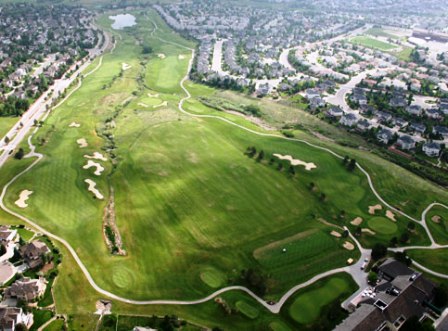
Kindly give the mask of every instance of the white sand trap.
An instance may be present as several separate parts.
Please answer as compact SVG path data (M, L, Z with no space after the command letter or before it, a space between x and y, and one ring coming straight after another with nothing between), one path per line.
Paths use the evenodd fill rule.
M185 56L181 54L178 56L179 61L180 60L184 60L185 58Z
M347 241L345 241L343 245L344 248L351 251L355 249L353 248L355 248L353 244Z
M77 142L80 148L84 148L88 147L88 144L86 140L87 139L81 138L77 140Z
M84 155L85 158L90 159L94 159L103 161L107 161L107 158L102 154L98 152L94 152L92 156L90 155Z
M388 210L386 212L386 217L391 220L391 221L396 222L395 215L392 211Z
M286 156L279 154L273 154L273 155L281 160L286 160L290 161L291 165L295 166L298 165L303 165L307 171L311 171L313 169L318 167L313 163L308 163L301 160L295 159L290 155L284 155Z
M85 182L89 185L88 190L94 194L96 198L101 200L105 198L104 197L96 188L96 183L90 179L85 179Z
M368 228L363 228L360 230L364 233L367 233L372 235L376 235L376 233L370 229Z
M341 234L339 232L335 231L331 231L331 233L330 234L335 237L340 238L341 236Z
M371 206L369 206L369 214L374 215L377 210L382 210L382 205L378 204L377 205Z
M137 105L145 108L148 108L149 106L147 104L143 103L139 102L141 103L137 103L139 104Z
M29 206L28 205L26 202L31 194L33 193L33 191L25 190L24 190L20 193L19 198L15 203L16 205L21 208L25 208Z
M166 55L162 53L160 53L156 55L161 59L165 59L166 57Z
M351 221L351 224L355 226L359 226L363 221L364 220L360 217L357 217Z
M442 216L436 215L435 215L431 217L431 220L435 223L440 223L441 217Z
M130 66L130 65L126 63L122 63L122 70L125 71L131 68L133 66Z
M166 101L162 102L162 103L158 105L154 105L153 108L157 108L164 107L168 105L167 101Z
M159 96L159 94L158 93L154 94L148 93L148 95L147 93L148 97L153 98L158 98Z
M349 265L353 264L354 261L353 258L349 258L347 261L348 266Z
M100 166L102 165L98 163L91 160L89 160L86 165L83 166L83 169L88 169L93 167L97 168L96 169L94 173L96 176L100 176L103 171L104 171L104 167Z
M75 122L71 122L73 123L69 124L69 127L79 128L80 126L80 124Z

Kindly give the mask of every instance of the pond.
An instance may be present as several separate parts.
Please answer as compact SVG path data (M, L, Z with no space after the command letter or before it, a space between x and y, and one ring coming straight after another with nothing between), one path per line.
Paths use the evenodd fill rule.
M130 14L118 14L120 15L113 16L109 16L110 19L114 20L114 23L112 23L112 28L116 30L120 30L126 27L131 27L135 25L136 25L136 17Z

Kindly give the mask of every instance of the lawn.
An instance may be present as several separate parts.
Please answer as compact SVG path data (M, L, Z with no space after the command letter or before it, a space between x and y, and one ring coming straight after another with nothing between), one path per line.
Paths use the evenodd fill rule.
M385 42L366 36L357 36L350 39L350 42L354 44L360 45L365 47L377 49L383 51L389 51L398 47L394 45L386 42Z
M448 244L448 209L438 206L434 206L428 213L426 216L426 222L433 236L435 241L439 244L445 245Z
M0 117L0 139L1 141L6 134L18 120L18 118L12 117Z
M445 274L448 274L448 249L436 249L434 250L408 250L407 253L412 259L426 267L434 271Z
M379 203L368 187L366 177L359 171L349 172L339 159L328 153L305 144L272 137L261 137L214 119L197 119L181 114L176 107L182 95L178 83L185 74L188 60L178 56L187 54L184 48L165 44L148 33L152 25L147 17L139 15L137 28L122 33L114 54L105 55L102 68L84 80L83 85L63 106L55 110L34 139L44 158L32 171L19 178L8 191L6 202L9 207L31 218L50 231L65 239L73 246L99 286L127 298L142 299L198 299L221 287L239 282L242 269L255 268L268 278L268 298L277 299L289 288L321 272L344 265L347 257L357 257L359 252L342 249L343 240L329 236L333 227L323 224L319 218L343 226L356 216L368 219L368 206ZM378 191L386 193L397 204L406 199L404 207L417 212L426 200L434 200L433 185L414 185L420 181L401 169L362 151L348 149L329 142L323 142L341 152L366 162L373 172ZM55 285L55 300L58 310L76 314L86 314L94 309L95 301L101 297L91 289L69 255L64 250L64 260L60 268L60 277ZM245 329L253 325L247 315L239 314L223 322L223 310L213 302L191 307L164 306L138 307L114 302L114 310L122 312L138 311L143 314L181 314L200 324L224 326L232 330ZM102 220L105 205L110 195L110 187L114 187L116 220L127 256L112 256L103 241ZM229 293L222 296L235 308L240 301L260 311L256 322L261 326L288 323L270 314L245 295ZM201 104L196 98L216 91L194 84L188 84L194 97L184 105L191 112L214 114L218 112ZM319 125L315 120L285 106L267 103L266 112L271 118L300 119ZM270 160L275 152L317 164L316 170L308 171L296 166L294 177L289 173L287 161ZM96 176L82 167L93 152L102 152L108 161L98 161L105 169L102 175ZM24 188L33 190L28 209L20 209L13 203ZM163 29L155 35L182 42L179 36L170 33L166 26L151 11L149 18L156 21ZM144 59L135 37L151 41L155 53ZM222 116L259 132L265 131L237 116L220 112ZM258 161L243 155L249 145L264 151L265 157ZM84 182L87 178L95 181L104 199L94 199ZM20 169L29 161L10 160L5 169ZM323 145L310 134L296 131L297 136ZM75 141L84 137L89 145L81 149ZM132 65L120 76L122 62ZM397 222L397 231L406 228L406 222ZM80 128L68 128L71 122L79 122ZM164 107L154 108L156 102L167 102ZM409 181L397 185L401 176ZM407 185L417 188L410 194ZM368 242L389 239L381 237ZM255 103L245 98L245 103Z
M65 322L64 324L64 320L60 319L57 319L53 321L43 330L46 331L60 331L65 330L64 328Z
M368 223L369 227L375 232L377 232L383 234L392 234L396 232L398 228L396 224L390 220L382 217L374 217L370 219L369 218Z
M258 317L259 315L259 310L255 307L251 305L245 301L239 301L236 303L236 307L242 314L251 319L254 319Z
M339 298L345 298L352 294L357 288L356 284L347 274L339 274L319 281L306 289L299 291L290 301L288 312L295 321L302 325L308 325L313 323L321 317L321 312L323 308Z
M36 330L41 326L44 324L53 317L53 313L51 311L47 310L41 310L35 309L31 312L33 313L34 321L33 325L31 326L30 331L32 331Z
M370 28L369 30L365 31L366 34L371 35L377 37L377 36L382 37L394 39L399 39L399 37L390 33L387 32L380 28Z

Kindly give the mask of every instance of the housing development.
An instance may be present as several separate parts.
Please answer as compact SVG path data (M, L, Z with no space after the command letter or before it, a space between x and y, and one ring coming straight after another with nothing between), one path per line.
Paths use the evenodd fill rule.
M365 331L448 330L448 1L286 0L237 1L66 0L0 0L0 330L184 330L264 330L279 331L308 330Z

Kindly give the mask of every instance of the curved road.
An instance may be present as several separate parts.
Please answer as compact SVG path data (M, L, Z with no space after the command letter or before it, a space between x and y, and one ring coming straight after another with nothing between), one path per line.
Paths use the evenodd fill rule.
M4 187L0 196L0 206L3 210L29 224L47 236L62 243L70 252L91 286L99 293L113 299L130 304L139 305L192 305L206 302L225 292L237 290L245 292L253 298L272 313L278 313L284 304L296 291L309 285L318 280L337 273L344 272L349 272L360 286L363 282L364 275L354 270L359 269L358 265L363 262L363 258L367 255L369 251L363 248L357 240L350 233L350 237L354 240L361 252L361 258L354 266L339 268L327 271L317 275L305 282L295 286L284 294L277 304L271 305L267 304L264 300L245 287L239 286L231 286L223 288L215 292L204 298L190 301L176 300L134 300L121 297L103 289L96 284L88 270L70 244L65 240L47 231L31 220L7 208L4 204L4 198L8 188L12 184L21 176L30 170L42 159L43 155L35 152L35 147L31 141L34 134L39 128L37 126L28 140L31 151L26 157L38 157L31 165L11 179ZM259 132L245 127L220 116L193 114L186 111L183 107L184 102L191 98L191 94L184 85L185 81L187 80L191 69L195 54L194 50L179 44L158 38L160 40L190 50L192 54L189 64L187 73L180 83L180 86L185 93L187 95L179 101L178 107L179 111L189 116L200 118L207 118L220 120L244 130L260 136L281 139L303 143L315 148L328 152L338 158L342 159L342 156L327 148L312 144L307 141L299 139L286 137L278 135ZM419 223L421 222L389 205L378 193L375 189L371 178L367 171L358 164L358 168L366 175L371 189L374 194L384 205L407 218ZM433 203L425 209L422 215L423 224L426 225L425 220L426 213L434 206L438 205L448 209L448 206L438 203ZM77 90L83 85L81 80L77 87L54 108L59 106ZM448 278L448 275L438 274L422 266L422 269L440 277ZM98 66L84 76L86 77L98 70L102 63L102 56ZM156 30L158 26L153 22ZM48 111L44 119L49 115ZM426 247L431 250L434 247ZM434 245L434 240L430 237ZM401 248L405 250L410 248Z

